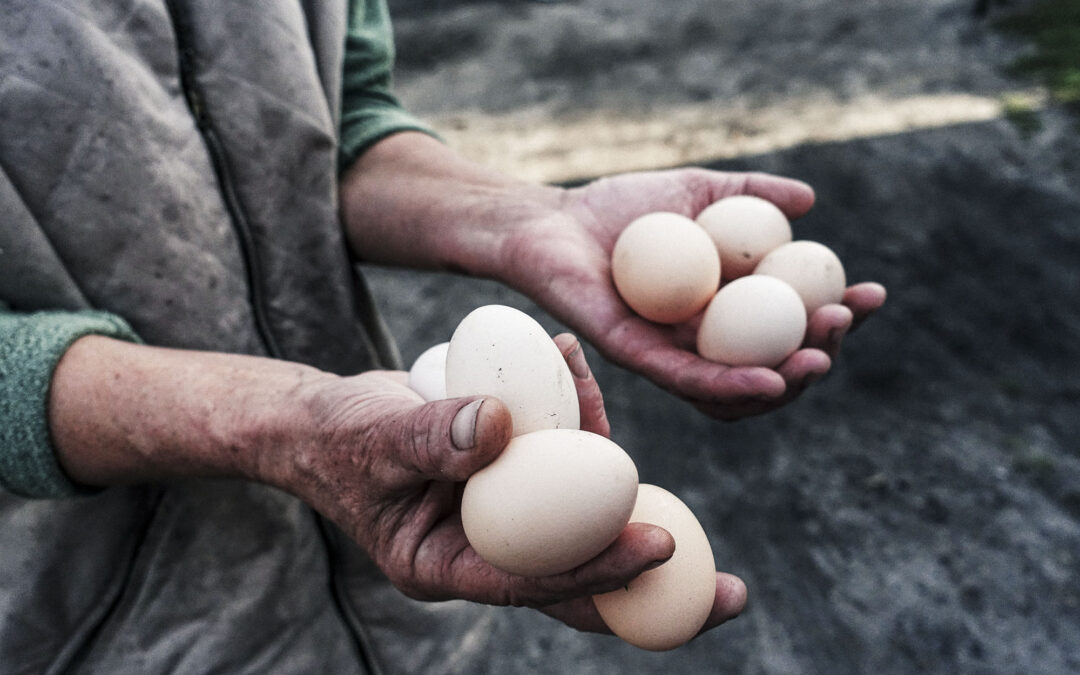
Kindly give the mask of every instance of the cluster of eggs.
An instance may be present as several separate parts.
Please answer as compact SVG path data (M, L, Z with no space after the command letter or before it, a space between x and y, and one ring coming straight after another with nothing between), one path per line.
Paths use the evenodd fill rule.
M793 241L790 222L774 204L756 197L746 195L723 198L704 209L695 220L672 212L649 213L631 222L618 237L612 253L612 277L619 295L640 316L656 323L677 324L703 313L697 337L697 353L710 360L736 366L776 366L803 344L808 316L822 305L841 302L846 284L844 269L837 255L819 242Z
M470 545L490 564L514 575L540 576L564 573L590 560L612 544L629 522L645 522L665 528L677 541L674 556L659 567L643 573L623 588L593 597L601 616L615 634L635 646L651 650L668 650L685 643L700 631L710 612L715 597L716 571L709 539L689 508L678 497L657 486L639 483L637 468L627 453L608 438L580 429L579 404L573 378L562 354L541 325L525 313L507 306L489 305L474 310L459 323L450 341L423 352L409 371L409 385L427 400L485 394L499 398L511 412L515 435L499 457L467 481L461 499L461 521Z

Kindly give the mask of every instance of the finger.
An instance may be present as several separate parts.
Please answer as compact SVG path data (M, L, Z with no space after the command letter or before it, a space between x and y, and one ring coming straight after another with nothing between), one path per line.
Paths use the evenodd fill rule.
M721 572L717 573L716 593L712 610L701 632L704 632L738 616L745 608L748 595L746 585L739 577Z
M764 173L754 172L742 175L742 183L740 193L759 197L768 200L780 208L789 219L797 218L808 212L812 207L815 201L815 195L813 190L808 184L797 180Z
M395 420L390 423L399 425L397 440L399 463L412 474L410 483L430 480L462 482L495 459L507 445L512 435L512 420L509 411L501 401L492 397L471 397L430 402L414 409L405 420Z
M832 361L826 353L818 349L810 348L805 348L797 351L790 356L778 367L778 371L784 378L787 388L782 398L790 400L808 386L825 375L831 367Z
M576 337L568 333L557 335L554 339L568 365L573 377L579 403L581 420L580 425L581 429L610 438L610 425L607 418L602 395L598 384L593 376L585 358L583 349Z
M668 560L675 551L675 541L669 532L657 526L644 523L630 523L610 546L593 559L568 572L550 576L533 578L516 576L510 579L511 604L539 607L582 596L589 596L614 590L626 584L647 569Z
M875 282L865 282L851 286L846 289L842 300L843 304L850 308L853 314L853 321L850 331L855 329L864 322L866 318L881 307L887 299L887 292L884 286Z
M846 306L837 304L830 304L817 309L809 318L805 342L805 346L819 349L834 359L839 352L843 337L850 329L853 322L853 311Z
M747 590L743 580L733 575L721 572L716 574L716 588L713 606L698 635L736 617L744 610L747 600ZM611 633L590 596L577 598L539 609L544 613L578 630L599 633Z

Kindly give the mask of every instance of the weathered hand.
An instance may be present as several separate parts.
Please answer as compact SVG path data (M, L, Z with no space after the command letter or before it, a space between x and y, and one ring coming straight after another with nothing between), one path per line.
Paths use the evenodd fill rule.
M503 280L538 301L546 309L598 347L606 357L627 368L641 372L662 387L686 399L708 415L726 420L762 413L787 403L830 368L845 334L884 303L885 289L874 282L848 287L841 305L823 306L810 319L804 347L775 369L730 367L701 359L694 351L695 336L700 317L678 326L661 326L638 317L620 299L610 277L610 255L619 233L633 218L654 211L670 211L693 217L714 201L733 194L752 194L772 201L793 219L809 211L815 198L811 189L801 182L758 173L736 174L694 169L625 174L566 191L558 211L538 216L515 230L508 244L503 247Z
M528 578L504 573L482 560L466 540L459 516L461 490L468 477L498 457L513 433L509 412L499 400L488 397L473 397L425 403L405 385L405 373L383 371L321 382L307 399L318 434L301 448L284 485L332 520L364 548L396 587L411 597L426 600L461 598L489 604L535 606L579 629L605 630L589 600L590 595L620 587L648 566L670 556L675 546L668 532L645 524L631 524L609 548L592 560L567 573L540 578ZM607 435L608 428L600 392L572 335L556 339L572 368L578 386L583 429ZM741 595L725 593L726 605L717 609L717 619L728 618L742 608ZM728 587L741 588L741 582L728 580Z

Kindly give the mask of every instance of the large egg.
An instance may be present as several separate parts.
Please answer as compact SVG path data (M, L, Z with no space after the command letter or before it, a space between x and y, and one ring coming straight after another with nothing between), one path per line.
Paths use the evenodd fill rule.
M655 485L641 484L630 522L643 522L663 527L673 536L676 546L673 557L657 568L644 572L623 588L593 597L596 607L608 627L620 638L640 648L657 651L672 649L685 643L700 631L711 612L716 590L716 571L711 546L705 532L689 508L673 494Z
M834 252L822 244L811 241L794 241L776 248L764 257L755 269L754 273L768 275L781 279L793 287L803 300L808 315L824 305L841 302L846 286L846 275L841 261Z
M543 576L565 572L593 558L611 544L627 524L636 499L638 476L633 460L617 445L603 436L580 430L540 430L513 438L497 460L472 476L465 485L461 503L462 526L471 545L487 562L509 573L531 576Z
M429 348L419 355L408 372L408 386L423 397L425 401L441 400L447 398L446 391L446 357L450 343L444 342Z
M685 321L703 309L719 286L721 269L720 258L708 234L692 220L674 213L658 212L642 216L629 224L617 239L612 255L612 273L615 286L623 300L639 315L654 322L669 324Z
M719 250L723 279L730 280L750 274L762 258L773 249L792 240L792 232L789 221L779 208L767 200L747 195L739 195L722 199L705 208L697 217L697 222L710 236Z
M496 396L508 407L512 416L515 436L542 429L576 429L580 427L580 410L573 378L564 358L551 338L539 323L523 312L503 305L488 305L474 310L463 319L452 336L446 357L446 394L452 398L476 395Z
M807 323L807 314L801 298L790 285L774 277L763 275L751 275L734 280L719 290L705 312L697 336L697 352L706 359L734 366L755 366L774 367L797 349L804 339Z

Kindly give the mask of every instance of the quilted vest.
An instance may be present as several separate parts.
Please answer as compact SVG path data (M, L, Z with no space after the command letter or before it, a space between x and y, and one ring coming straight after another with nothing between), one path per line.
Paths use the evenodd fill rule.
M343 373L396 364L396 354L346 249L337 213L337 129L346 0L6 0L0 13L0 296L16 310L97 308L122 315L148 344L280 357ZM386 584L360 551L297 499L274 489L240 481L191 480L162 485L110 489L86 499L32 502L0 493L0 669L5 672L152 673L160 672L309 673L414 672L466 668L462 645L486 609L458 603L428 606L408 601Z

